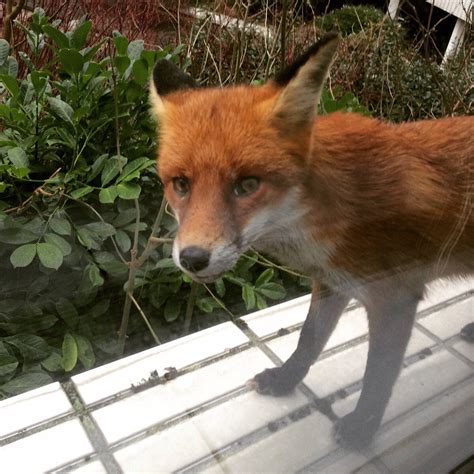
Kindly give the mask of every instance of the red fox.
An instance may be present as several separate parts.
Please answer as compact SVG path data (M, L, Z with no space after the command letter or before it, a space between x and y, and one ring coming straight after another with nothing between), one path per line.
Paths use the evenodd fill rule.
M310 309L294 354L281 366L257 374L252 382L259 393L279 396L294 390L322 351L349 299L356 298L366 307L369 323L369 350L362 391L355 410L337 422L336 437L347 446L359 448L369 443L379 426L400 369L413 326L416 310L427 282L442 276L466 276L474 272L474 220L472 210L474 171L474 117L447 118L395 125L352 113L336 113L316 117L318 101L339 41L337 34L328 34L269 82L261 86L237 86L222 88L197 88L191 78L166 59L156 63L150 88L152 107L160 123L158 168L167 198L180 225L173 247L174 263L198 282L211 282L232 268L241 254L252 247L308 275L314 282Z

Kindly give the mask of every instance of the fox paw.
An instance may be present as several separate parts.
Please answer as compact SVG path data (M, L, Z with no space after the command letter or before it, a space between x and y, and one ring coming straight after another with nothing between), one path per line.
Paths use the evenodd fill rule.
M250 384L258 393L267 395L278 396L283 396L292 392L297 384L288 374L284 369L277 367L278 368L267 369L255 376L250 382Z
M340 445L349 449L354 449L359 450L369 445L373 438L380 424L374 416L361 415L355 411L340 419L335 425L335 438Z

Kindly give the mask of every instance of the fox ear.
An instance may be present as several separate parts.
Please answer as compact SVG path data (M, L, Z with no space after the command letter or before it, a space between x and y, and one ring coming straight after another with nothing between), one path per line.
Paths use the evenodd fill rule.
M170 93L185 89L197 87L196 83L189 75L185 73L177 66L172 62L166 59L159 59L154 66L152 77L150 83L150 100L153 111L159 117L163 115L165 107L163 97Z
M293 63L276 75L273 81L275 85L283 88L271 113L271 120L276 126L285 130L298 128L311 125L316 114L324 82L327 76L339 42L339 37L337 33L328 33L320 41L312 46Z

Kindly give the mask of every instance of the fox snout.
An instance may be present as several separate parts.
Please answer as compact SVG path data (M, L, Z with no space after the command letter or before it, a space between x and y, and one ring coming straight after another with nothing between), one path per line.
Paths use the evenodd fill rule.
M189 272L196 273L207 268L209 264L210 260L211 253L205 249L197 246L188 246L179 252L179 262L182 267Z
M200 244L188 242L180 242L179 236L175 240L173 246L173 258L176 265L193 279L200 282L211 282L219 278L226 272L232 269L243 250L232 243L206 244Z

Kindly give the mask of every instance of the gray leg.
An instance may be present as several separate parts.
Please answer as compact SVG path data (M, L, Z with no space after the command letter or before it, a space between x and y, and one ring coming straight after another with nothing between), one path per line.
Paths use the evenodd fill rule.
M298 383L302 381L306 374L325 346L349 300L347 296L337 293L325 286L316 284L313 289L311 304L309 311L301 332L297 348L288 360L280 367L266 370L256 375L254 381L256 389L259 393L277 396L286 394L292 391Z
M368 444L379 427L392 392L393 387L400 371L413 326L418 303L421 297L405 294L391 295L390 300L383 300L367 310L369 321L369 347L367 364L364 376L362 392L355 410L340 420L336 428L336 436L342 444L355 448L359 448Z

